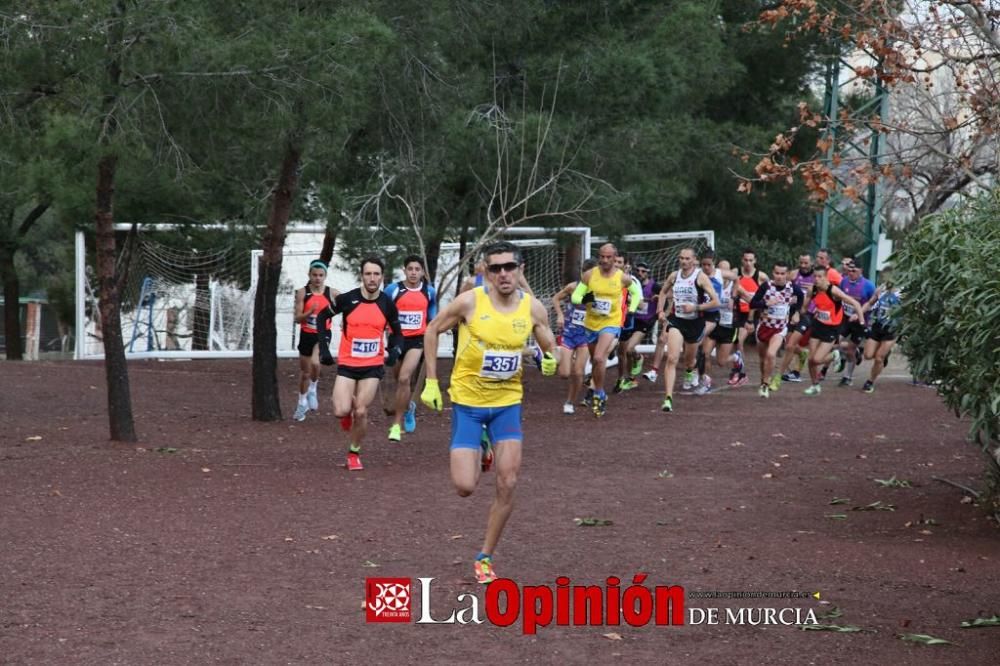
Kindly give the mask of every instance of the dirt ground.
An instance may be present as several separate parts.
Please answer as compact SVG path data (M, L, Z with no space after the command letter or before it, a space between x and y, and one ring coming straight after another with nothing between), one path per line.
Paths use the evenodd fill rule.
M386 576L434 577L434 615L449 614L461 592L483 593L471 578L471 562L480 545L492 490L490 473L471 498L458 498L447 477L449 417L420 413L418 430L398 444L385 441L386 418L376 414L361 474L343 469L346 442L326 402L304 422L254 423L249 418L250 361L180 362L142 361L129 365L139 445L109 443L102 366L70 362L0 363L0 662L7 664L102 664L615 663L820 664L845 663L998 663L1000 628L961 629L960 622L1000 612L1000 531L961 491L934 476L978 488L982 469L977 449L964 441L965 425L946 411L931 390L906 384L899 369L871 395L827 383L818 399L801 395L802 385L786 385L768 401L757 398L754 384L705 397L677 396L675 414L659 413L660 390L644 380L641 389L611 399L606 419L559 413L565 384L530 372L525 403L525 453L514 514L497 552L496 570L522 584L551 584L561 574L582 585L647 572L649 583L684 585L689 608L792 607L814 610L823 622L860 627L857 633L804 631L792 626L696 625L669 627L542 627L535 636L522 635L521 626L366 624L363 608L365 578ZM820 591L820 600L715 600L691 598L691 591ZM280 362L283 410L292 415L296 363ZM955 645L927 646L900 640L905 633L934 635ZM607 526L576 526L575 517L611 520ZM909 480L910 488L882 487L875 479ZM320 390L328 397L333 381L325 375ZM852 510L879 502L884 510Z

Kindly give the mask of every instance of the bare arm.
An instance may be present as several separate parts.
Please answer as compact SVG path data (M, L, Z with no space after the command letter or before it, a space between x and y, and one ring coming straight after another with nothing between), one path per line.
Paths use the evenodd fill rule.
M663 284L658 295L657 304L657 316L662 319L669 303L672 302L672 290L676 277L676 272L671 272Z
M557 327L560 329L564 328L565 322L563 311L563 300L571 295L575 289L577 284L576 282L571 282L565 286L553 296L552 303L555 312L557 323Z
M721 303L718 299L718 296L708 276L703 273L699 273L697 280L697 284L702 287L702 290L710 296L710 300L704 303L701 303L696 306L697 311L705 311L721 307Z
M463 321L469 316L474 308L475 296L473 292L469 291L460 294L444 308L437 315L428 325L424 337L424 353L427 380L437 380L437 361L438 339L441 332L450 330Z
M295 293L294 315L293 319L296 324L306 320L310 313L304 312L304 301L305 289L300 287Z
M533 298L532 302L531 311L534 338L543 352L550 353L554 351L555 347L555 338L552 331L549 327L546 309L538 299Z

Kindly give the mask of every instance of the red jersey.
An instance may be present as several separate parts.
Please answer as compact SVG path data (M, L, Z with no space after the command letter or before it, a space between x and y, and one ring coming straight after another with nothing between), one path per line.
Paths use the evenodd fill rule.
M397 309L403 337L407 338L422 337L426 331L428 321L436 315L436 293L433 287L424 282L418 289L409 289L403 281L390 285L385 292L393 301Z
M828 326L839 326L843 319L843 310L841 302L833 298L832 293L833 285L831 284L825 291L819 292L814 295L812 301L817 306L813 315L815 321Z
M325 287L323 292L318 294L311 292L308 283L305 287L303 303L303 312L309 313L305 320L299 323L303 333L317 333L316 325L317 319L316 311L319 311L332 307L333 303L333 299L329 287ZM332 327L332 318L326 320L326 330L329 331ZM310 312L311 308L317 308L315 311ZM319 302L319 306L314 305L317 300Z
M751 294L755 294L760 286L758 279L760 273L759 269L754 269L753 276L744 276L741 269L738 283L744 290ZM750 309L749 301L741 297L738 302L740 312L745 313L749 313Z
M344 294L337 296L334 303L334 310L342 315L342 333L337 357L338 365L357 368L364 368L384 365L384 332L387 327L392 330L391 345L397 347L401 332L397 310L391 299L382 291L373 301L365 299L359 287Z

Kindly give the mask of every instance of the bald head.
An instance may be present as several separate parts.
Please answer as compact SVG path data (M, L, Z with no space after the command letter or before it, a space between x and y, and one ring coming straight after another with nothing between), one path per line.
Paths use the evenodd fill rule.
M613 243L606 243L599 248L598 253L598 259L599 265L603 273L608 274L613 268L615 264L615 259L618 254L617 249Z

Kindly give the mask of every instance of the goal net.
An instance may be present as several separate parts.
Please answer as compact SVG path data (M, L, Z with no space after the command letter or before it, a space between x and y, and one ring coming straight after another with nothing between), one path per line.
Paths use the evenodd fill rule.
M163 231L151 226L120 246L118 272L125 276L121 290L121 327L127 358L205 358L244 357L252 355L253 308L258 278L259 249L248 251L225 240L223 231L219 247L199 251L180 249L166 241ZM578 273L580 258L587 256L591 231L584 227L564 229L525 228L508 230L504 237L519 246L525 259L527 280L548 308L555 292ZM277 351L280 357L296 357L299 328L294 322L294 291L307 283L309 263L319 255L324 231L317 225L290 227L284 250L276 304ZM77 359L97 359L103 356L96 281L92 267L93 249L87 247L82 233L77 233ZM339 255L332 260L326 283L332 289L345 292L358 286L358 268ZM461 260L458 243L444 243L441 248L437 274L443 274ZM456 278L439 290L439 305L446 305L455 295L460 283ZM450 356L453 346L450 333L441 337L440 352ZM403 279L401 266L388 270L393 280ZM333 349L339 342L339 319L333 325ZM450 271L451 275L466 277L470 271Z

